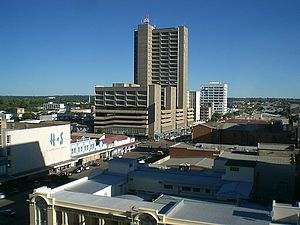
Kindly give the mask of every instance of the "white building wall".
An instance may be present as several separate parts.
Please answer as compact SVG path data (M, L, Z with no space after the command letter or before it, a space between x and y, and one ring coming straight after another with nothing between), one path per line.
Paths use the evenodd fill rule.
M81 139L74 143L71 143L71 155L72 157L96 151L96 139L83 138L85 139Z
M254 180L254 168L250 167L244 167L230 166L226 166L226 171L224 175L222 177L223 180L236 181L253 182ZM239 171L231 171L231 169L229 169L234 167L239 169Z
M276 203L274 199L272 206L272 211L271 215L272 217L272 221L277 223L284 224L297 224L299 223L300 207L300 203L298 202L293 206L294 205Z
M44 127L27 129L13 130L4 130L5 140L9 139L10 143L5 143L6 148L7 152L8 160L10 160L10 166L8 169L8 174L13 174L35 169L42 167L47 166L71 159L70 156L70 127L69 123L64 125L59 125Z
M47 102L49 103L44 103L43 105L43 109L46 110L56 110L63 109L65 108L64 104L55 103L51 102Z
M214 112L218 113L223 114L227 113L227 101L228 89L228 85L220 82L208 82L210 83L201 85L201 104L208 103L213 103L214 105Z
M137 166L137 162L131 161L133 162L128 163L120 162L110 162L108 166L108 170L110 173L123 174L128 174L130 172L134 171Z
M39 118L41 121L52 121L57 120L57 114L50 114L48 115L40 115Z
M102 189L99 191L93 194L95 195L104 196L111 197L112 195L112 187L111 185L107 187Z
M196 96L195 103L196 107L195 112L195 121L200 121L200 111L201 97L201 93L200 91L196 91Z

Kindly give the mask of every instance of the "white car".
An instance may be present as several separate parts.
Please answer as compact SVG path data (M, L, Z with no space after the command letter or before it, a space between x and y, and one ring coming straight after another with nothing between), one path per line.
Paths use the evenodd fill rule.
M6 195L4 193L0 192L0 199L5 199Z

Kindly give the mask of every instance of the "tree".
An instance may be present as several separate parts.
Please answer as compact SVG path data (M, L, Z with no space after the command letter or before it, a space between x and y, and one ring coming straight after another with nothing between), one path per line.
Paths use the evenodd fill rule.
M212 116L211 121L214 122L218 122L222 117L222 115L218 113L214 113Z
M31 119L35 119L35 114L31 113L24 113L22 116L22 120Z

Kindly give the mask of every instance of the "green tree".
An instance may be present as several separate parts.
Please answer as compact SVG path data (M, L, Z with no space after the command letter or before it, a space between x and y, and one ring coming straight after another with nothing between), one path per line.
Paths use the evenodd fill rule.
M218 113L214 113L212 116L211 121L214 122L218 122L222 117L222 115Z

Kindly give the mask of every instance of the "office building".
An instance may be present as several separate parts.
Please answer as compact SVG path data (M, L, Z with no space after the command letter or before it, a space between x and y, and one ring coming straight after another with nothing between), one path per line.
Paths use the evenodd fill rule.
M200 120L203 121L210 121L212 117L212 116L214 113L214 103L204 103L200 105Z
M201 104L209 103L213 103L214 108L214 112L223 115L228 112L227 111L227 96L228 88L227 84L224 84L220 82L208 82L210 83L201 85Z
M99 132L103 129L105 133L124 134L138 136L152 139L156 139L162 137L164 133L190 125L193 121L193 109L187 108L187 59L188 35L186 27L156 29L155 27L149 24L149 19L145 18L143 23L138 26L138 30L134 31L134 84L129 84L117 83L110 87L96 86L96 101L95 110L96 114L94 126L94 130Z
M109 87L96 86L96 116L94 124L95 131L108 133L132 135L142 137L148 137L153 139L158 135L167 131L185 126L183 109L176 109L176 87L167 86L166 91L165 106L162 110L161 101L161 86L155 84L144 87L134 84L123 84L119 83ZM192 109L189 109L187 119L190 124L193 120L193 114Z
M187 101L188 105L187 106L188 108L192 108L194 113L194 121L200 121L200 91L188 91L187 94Z
M158 29L149 23L149 18L145 18L143 23L138 26L138 30L135 31L134 36L134 82L142 86L146 86L150 84L157 84L161 85L162 95L162 104L164 107L165 88L169 86L176 87L177 102L176 103L177 108L186 109L187 79L187 71L188 49L188 28L181 26L174 28L164 28Z

